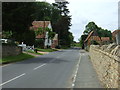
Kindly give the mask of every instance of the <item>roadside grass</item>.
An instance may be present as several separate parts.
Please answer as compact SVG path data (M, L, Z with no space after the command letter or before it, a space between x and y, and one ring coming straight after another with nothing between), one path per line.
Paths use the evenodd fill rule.
M65 49L69 49L71 47L63 46L60 48Z
M27 59L34 58L34 56L23 53L16 56L12 56L4 57L1 59L0 58L0 63L4 64L8 64L9 63L21 61Z
M27 50L26 52L27 52L39 55L44 55L42 53L38 53L37 51L37 53L31 50Z
M80 47L81 49L81 47L80 43L76 43L75 42L74 47Z
M47 49L36 48L38 51L47 52L59 51L56 49Z

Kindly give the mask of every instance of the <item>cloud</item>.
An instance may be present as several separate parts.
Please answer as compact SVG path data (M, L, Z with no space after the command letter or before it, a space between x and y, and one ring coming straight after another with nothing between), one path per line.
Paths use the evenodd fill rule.
M75 37L76 42L78 38L78 36L79 38L82 34L85 28L86 24L90 22L90 21L94 21L97 25L103 28L108 29L112 31L118 28L118 1L116 0L67 0L71 3L68 6L69 10L70 8L70 13L72 16L72 22L73 26L72 26L70 31L73 32L73 33ZM79 36L78 35L79 33Z

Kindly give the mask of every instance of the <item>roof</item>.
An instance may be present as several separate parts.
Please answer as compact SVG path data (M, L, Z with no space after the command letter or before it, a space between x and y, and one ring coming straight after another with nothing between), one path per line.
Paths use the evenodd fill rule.
M50 23L50 21L34 21L32 22L33 28L45 27L49 27L48 26Z
M101 37L101 40L104 41L109 41L111 39L108 37Z
M40 38L45 38L45 34L41 34L43 35L38 35L35 37L39 39Z
M95 31L91 31L88 36L84 42L86 42L91 36L94 32Z
M45 28L49 26L50 23L51 25L51 22L49 21L33 21L32 24L33 26L29 28L32 29L33 27L33 30L37 30L39 27ZM36 38L45 38L45 33L42 33L44 34L38 35L37 34Z

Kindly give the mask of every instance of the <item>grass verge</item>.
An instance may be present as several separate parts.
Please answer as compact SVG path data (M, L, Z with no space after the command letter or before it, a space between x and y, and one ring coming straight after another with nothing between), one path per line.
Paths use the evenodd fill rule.
M36 48L38 51L47 52L59 51L56 49L45 49Z
M27 59L34 58L34 56L23 53L21 54L20 54L16 56L12 56L4 57L1 59L0 58L0 63L5 64L11 63L14 62L21 61Z
M35 53L34 51L28 50L29 51L25 51L27 52L39 55L44 55L41 53L37 53L39 52Z

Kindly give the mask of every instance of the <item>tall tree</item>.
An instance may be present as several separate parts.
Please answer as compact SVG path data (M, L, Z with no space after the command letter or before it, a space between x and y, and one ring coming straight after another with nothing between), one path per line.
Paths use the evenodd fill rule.
M33 18L33 14L35 11L35 7L34 9L35 3L31 2L3 2L2 5L2 9L3 23L2 22L3 26L3 31L12 31L13 35L12 38L16 39L14 40L21 42L26 40L22 39L26 36L22 35L27 32L32 33L29 31L29 27L30 27L34 17ZM33 34L35 33L33 32L32 32ZM31 41L32 43L32 38ZM31 37L30 35L29 37Z
M85 31L83 32L86 36L87 35L92 31L97 31L98 30L98 26L93 22L89 22L85 27Z
M64 46L67 45L65 46L70 46L70 43L67 41L69 41L71 37L70 38L71 33L69 31L71 24L71 16L67 15L69 14L69 9L67 9L67 4L70 4L67 2L56 2L58 3L54 3L53 6L54 6L60 11L59 14L61 16L57 23L55 25L54 23L53 29L55 32L59 34L59 42L60 40L59 44Z
M83 31L84 35L88 35L91 31L96 31L98 33L99 37L110 37L110 39L112 39L112 35L110 30L105 29L101 29L103 28L97 26L94 22L90 22L86 25L85 29L84 33Z

